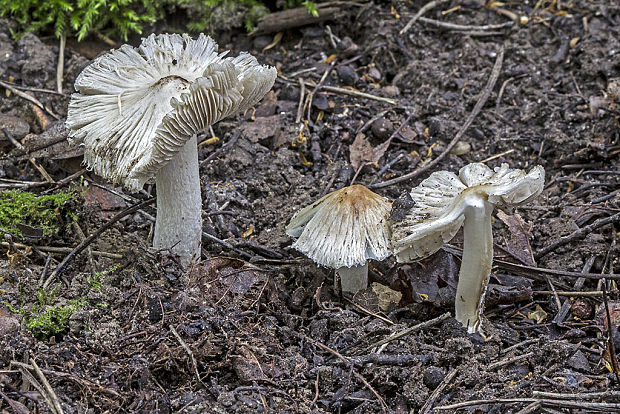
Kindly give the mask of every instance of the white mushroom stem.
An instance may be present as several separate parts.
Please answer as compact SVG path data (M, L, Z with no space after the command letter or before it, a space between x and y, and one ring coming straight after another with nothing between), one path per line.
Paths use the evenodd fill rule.
M491 218L493 205L478 195L470 194L465 197L464 222L464 242L462 259L456 295L455 317L471 333L479 332L481 322L480 317L483 307L484 298L492 266L493 252L493 244Z
M348 267L343 267L336 269L335 290L338 291L337 281L340 280L340 286L342 290L342 293L353 294L368 287L368 264L367 262L363 265Z
M156 176L157 202L157 214L154 232L153 244L155 248L169 249L180 257L180 261L185 266L200 259L202 226L202 206L196 135L194 135L176 155L163 167L159 170Z

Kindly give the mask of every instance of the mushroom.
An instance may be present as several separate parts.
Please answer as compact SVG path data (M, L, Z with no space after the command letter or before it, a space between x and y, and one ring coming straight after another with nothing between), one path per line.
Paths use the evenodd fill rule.
M484 297L490 274L493 256L493 244L491 218L494 207L508 207L517 206L528 202L541 193L544 183L544 169L540 166L535 166L527 175L524 170L510 169L506 163L494 171L482 163L472 163L461 168L458 175L447 171L434 172L409 193L414 204L402 221L391 223L393 234L391 241L393 252L398 262L410 262L431 255L452 239L462 225L464 225L464 240L462 260L456 295L455 318L472 333L480 331L481 315Z
M259 65L256 58L244 52L233 58L225 58L225 53L218 54L216 43L209 37L202 34L195 40L187 35L167 34L153 35L143 39L139 48L124 45L97 58L81 72L75 83L76 92L71 96L66 123L73 141L84 145L84 162L97 174L132 191L139 191L148 179L155 176L157 189L157 214L153 243L156 248L169 249L179 256L181 263L188 264L199 258L202 229L202 205L197 151L196 134L223 118L244 110L255 104L271 89L276 77L276 68Z
M383 260L390 254L388 246L389 232L387 222L392 202L361 185L353 185L330 193L295 214L286 229L288 235L297 239L292 246L320 265L336 270L335 287L337 289L338 278L343 293L354 294L358 291L366 288L368 284L368 259Z

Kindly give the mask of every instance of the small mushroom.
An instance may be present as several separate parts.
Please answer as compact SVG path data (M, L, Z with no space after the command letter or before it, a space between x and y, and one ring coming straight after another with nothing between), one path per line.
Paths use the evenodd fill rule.
M75 82L76 93L71 96L66 123L73 141L84 145L84 159L89 168L99 175L132 191L138 191L149 178L156 176L157 194L157 215L153 243L156 248L169 249L179 256L183 265L199 259L202 230L202 206L196 138L196 134L221 119L248 108L258 102L273 85L276 75L276 68L259 65L254 57L244 52L233 58L224 58L226 52L218 55L216 42L202 34L195 40L187 35L168 34L152 35L143 39L139 48L124 45L99 57L83 70Z
M402 221L392 223L392 248L398 262L409 262L431 255L452 239L462 225L464 225L464 238L463 253L456 296L455 317L472 333L480 331L480 316L491 269L493 256L493 244L491 218L494 207L508 207L517 206L528 202L541 193L544 185L544 169L540 166L536 166L527 174L522 170L510 169L506 163L494 171L482 163L472 163L461 168L458 175L445 171L435 172L413 189L410 194L414 204Z
M389 232L387 221L391 207L391 202L385 198L374 193L361 185L353 185L330 193L295 214L286 229L287 235L298 238L292 246L306 255L319 265L335 269L343 293L353 294L368 287L368 259L383 260L390 254L388 246Z

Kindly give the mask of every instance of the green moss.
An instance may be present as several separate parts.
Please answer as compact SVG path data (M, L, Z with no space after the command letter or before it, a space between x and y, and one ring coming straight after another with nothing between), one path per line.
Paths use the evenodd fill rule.
M140 33L144 23L151 22L155 19L156 10L152 0L0 0L0 16L12 16L20 25L20 33L16 33L17 37L27 31L52 30L57 37L74 33L78 40L82 40L88 33L105 29L118 33L125 41L131 31Z
M52 336L63 334L68 330L69 319L74 312L86 305L85 297L80 299L72 300L65 305L58 305L36 306L32 309L39 312L29 316L25 314L26 322L26 326L38 340L47 340Z
M159 20L166 20L168 16L166 12L178 8L186 10L188 18L187 29L202 32L214 22L219 27L239 27L243 24L250 32L258 19L269 12L265 0L0 0L0 16L10 16L19 23L19 30L14 34L16 38L27 32L52 32L59 38L64 35L73 35L80 41L91 33L103 33L107 35L119 35L125 42L130 33L142 33L144 26ZM313 15L318 16L315 4L310 0L286 0L282 3L284 9L305 5ZM178 31L186 31L184 27Z
M60 285L58 285L49 291L40 288L35 291L29 286L24 284L20 286L20 296L22 299L22 304L17 308L5 301L4 303L11 312L23 315L25 325L33 334L38 340L47 341L51 336L55 336L59 341L69 328L69 320L73 313L84 307L89 306L88 293L94 291L101 293L103 286L101 279L103 276L118 269L117 265L101 272L97 272L94 277L87 279L88 286L84 294L77 299L70 300L64 304L58 304L56 296ZM23 298L34 295L35 293L38 302L29 307L23 306ZM94 306L101 307L107 307L106 303L95 303Z
M43 231L43 236L48 236L57 234L61 224L65 215L74 221L76 216L65 208L67 202L77 197L77 191L63 192L55 194L37 196L36 194L15 190L0 192L0 228L16 236L23 236L17 225L22 224L32 227L39 228Z

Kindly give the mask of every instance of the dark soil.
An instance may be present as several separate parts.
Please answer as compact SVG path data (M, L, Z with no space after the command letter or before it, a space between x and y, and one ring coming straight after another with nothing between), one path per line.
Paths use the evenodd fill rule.
M58 277L52 305L66 306L72 299L85 299L62 333L36 338L24 321L38 302L37 287L69 252L51 253L46 247L74 247L81 240L75 226L65 223L57 236L36 239L13 237L15 249L5 242L0 249L0 412L53 411L55 397L65 413L104 412L419 412L470 400L488 400L463 409L486 413L547 412L619 412L620 385L613 371L612 344L620 351L620 300L615 282L576 278L562 273L618 274L618 229L620 161L620 8L616 2L577 0L573 2L509 2L501 7L530 20L504 29L446 30L418 20L404 36L398 33L425 2L346 4L337 20L285 32L280 44L262 51L274 38L233 32L212 33L222 48L253 51L263 63L277 66L282 76L256 110L213 126L220 143L200 146L201 169L206 232L233 245L235 250L205 238L203 263L183 270L169 254L148 248L154 210L151 206L127 216L91 244L94 254L80 253ZM399 265L392 259L371 265L371 288L349 301L333 293L333 273L296 254L283 230L294 212L325 194L354 182L369 185L404 175L441 154L478 103L502 47L505 53L499 78L486 103L461 141L470 145L459 155L450 154L431 170L455 170L470 162L486 160L491 168L506 163L525 170L540 164L546 169L546 188L538 199L514 212L497 213L494 222L495 260L483 323L485 337L467 334L453 318L440 316L453 310L459 250L450 247L419 263ZM90 60L71 48L65 53L64 95L25 90L43 104L45 111L12 92L0 95L0 125L31 152L27 157L0 133L0 190L23 188L39 193L79 187L78 225L87 236L125 208L155 192L151 184L140 194L126 194L85 170L70 182L61 181L81 170L81 150L67 144L63 122L73 82ZM0 28L0 79L23 87L55 90L57 48L54 39L27 35L13 42L7 21ZM467 26L495 25L510 22L507 16L473 1L450 1L425 13L424 17ZM298 81L319 83L327 71L323 85L350 88L394 100L396 105L324 89L297 116L301 90ZM429 174L375 190L396 200ZM378 347L378 342L409 327L440 317L436 322ZM535 253L582 228L591 229L541 255ZM605 391L605 396L582 395L563 400L539 392L574 394ZM612 324L606 324L602 287L606 287ZM555 296L551 292L591 291L590 296ZM401 129L384 153L376 153L397 127ZM101 289L93 287L93 272L100 272ZM47 183L36 164L60 184ZM35 362L50 385L46 386L34 369ZM90 57L108 46L92 47ZM519 271L506 262L527 266ZM525 397L523 402L497 401ZM459 248L459 235L450 243Z

